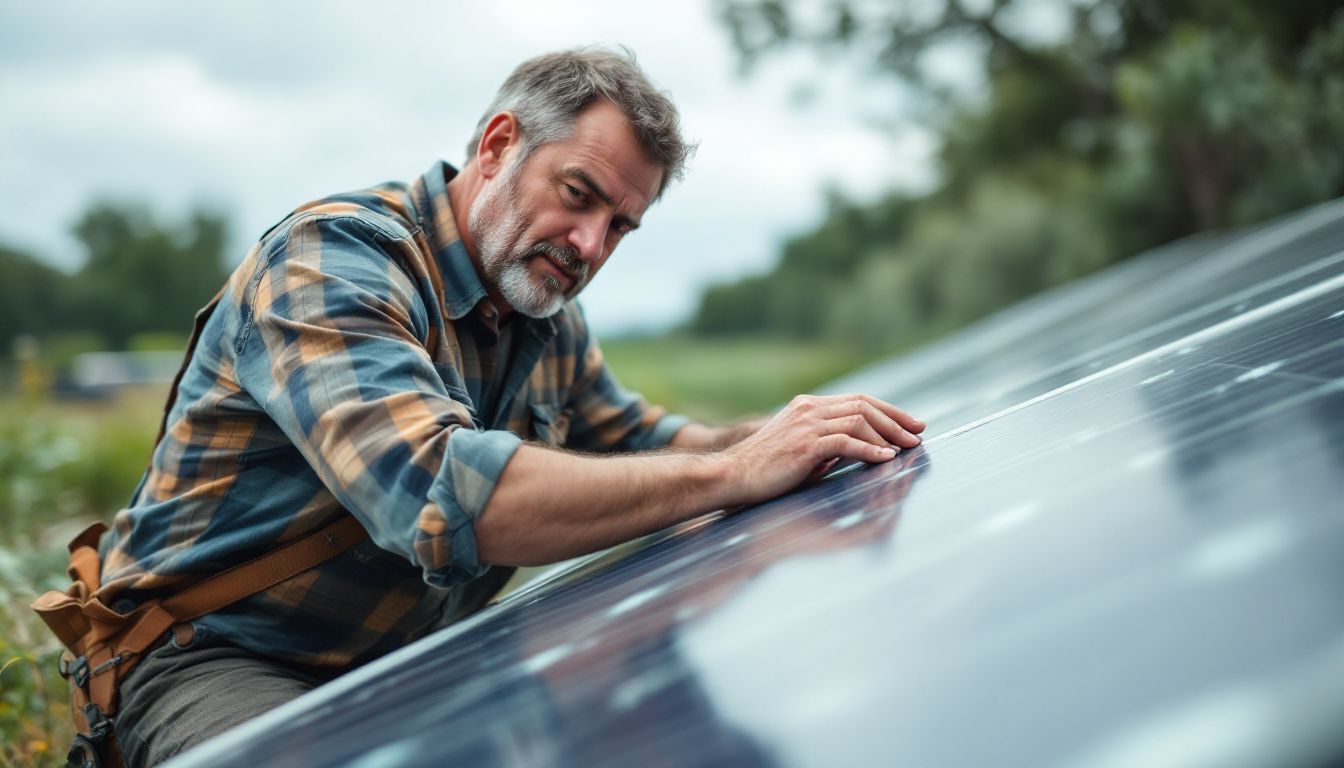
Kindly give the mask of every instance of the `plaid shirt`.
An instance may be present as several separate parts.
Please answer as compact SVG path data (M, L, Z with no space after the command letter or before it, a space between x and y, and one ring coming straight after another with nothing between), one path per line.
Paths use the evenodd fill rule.
M104 578L118 611L249 559L321 528L349 510L366 527L372 538L314 569L195 622L199 638L217 637L267 656L307 664L343 666L368 660L483 606L514 570L478 562L474 527L507 463L524 438L586 451L634 451L665 445L685 420L649 406L614 380L576 302L546 320L515 316L502 328L457 231L445 185L457 171L440 162L413 184L395 183L327 198L300 208L260 238L206 313L147 473L103 544ZM508 333L509 360L498 360L501 334Z

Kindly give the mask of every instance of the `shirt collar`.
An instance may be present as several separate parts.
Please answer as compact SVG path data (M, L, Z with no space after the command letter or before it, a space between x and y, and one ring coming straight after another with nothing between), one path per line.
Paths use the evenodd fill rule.
M437 161L413 186L414 203L419 213L419 225L425 232L443 281L445 305L450 319L457 320L468 314L487 294L457 229L446 185L459 172L445 161Z
M443 280L445 306L450 319L456 321L470 313L485 301L488 305L488 296L457 228L446 184L458 174L458 170L443 160L435 162L413 185L413 202L419 213L418 225L424 230ZM550 338L559 331L554 318L535 319L518 316L513 321L524 323L537 337ZM491 317L488 324L494 328L496 318Z

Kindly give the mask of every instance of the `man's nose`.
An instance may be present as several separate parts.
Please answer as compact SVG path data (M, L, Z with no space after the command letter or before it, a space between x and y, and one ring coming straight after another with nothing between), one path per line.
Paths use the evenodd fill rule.
M608 225L605 216L593 215L584 217L570 230L570 244L577 249L579 257L586 262L592 263L598 262L604 256L605 242L605 236Z

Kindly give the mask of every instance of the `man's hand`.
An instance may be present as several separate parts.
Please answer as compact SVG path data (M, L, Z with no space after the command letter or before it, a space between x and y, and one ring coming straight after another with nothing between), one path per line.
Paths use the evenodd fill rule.
M897 448L911 448L921 443L917 435L926 428L923 423L895 406L870 396L856 394L824 397L800 395L753 434L721 452L729 467L728 475L738 494L737 504L750 504L772 498L788 491L842 459L855 459L871 463L885 462L895 457Z
M906 448L917 446L924 424L894 406L863 394L826 397L800 396L762 425L750 422L740 426L746 437L726 448L704 452L677 451L596 458L527 444L519 448L506 466L485 509L475 525L478 554L483 562L505 565L534 565L565 559L623 542L707 512L759 502L787 492L842 458L881 463L897 455L891 446Z

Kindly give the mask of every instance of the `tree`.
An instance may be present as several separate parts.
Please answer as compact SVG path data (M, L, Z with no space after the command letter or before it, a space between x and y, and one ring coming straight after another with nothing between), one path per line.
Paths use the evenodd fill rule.
M1052 5L1012 0L865 3L848 0L723 0L719 13L748 68L785 49L811 50L822 56L853 54L895 85L926 97L917 103L923 120L949 135L943 166L949 184L966 183L990 166L1030 162L1042 152L1072 154L1097 163L1116 153L1135 127L1146 134L1151 150L1178 172L1163 181L1182 189L1183 216L1175 234L1227 226L1246 220L1239 196L1254 195L1260 172L1293 155L1295 168L1302 157L1339 144L1337 137L1301 135L1330 102L1293 96L1294 91L1315 91L1307 77L1331 78L1332 72L1303 54L1332 46L1329 29L1339 24L1339 0L1271 4L1250 0L1059 0ZM947 85L930 64L934 53L954 46L979 58L986 88L977 96ZM1066 20L1063 35L1050 39L1033 28L1028 13L1043 8ZM1309 184L1312 199L1341 192L1339 175ZM1285 203L1271 213L1302 204L1304 195L1286 192ZM1265 216L1264 204L1249 207Z
M202 211L194 212L183 226L165 226L155 221L143 207L102 202L93 204L74 226L74 234L85 246L89 258L74 278L71 291L75 299L73 323L81 328L99 330L114 348L123 348L134 334L150 332L188 333L193 313L207 302L224 281L223 254L227 222L220 216Z
M0 282L0 356L8 355L16 338L23 335L42 336L57 330L63 321L63 302L64 290L69 279L65 274L38 261L30 255L0 245L0 273L5 277Z
M1058 0L1054 4L1019 0L892 0L880 4L853 0L722 0L718 10L747 70L781 52L797 48L830 59L843 58L886 79L892 88L917 96L911 116L942 133L940 187L923 199L908 201L887 231L871 224L894 213L887 202L833 209L822 226L787 243L776 271L755 278L755 293L774 298L763 331L797 335L796 313L779 306L800 287L814 286L813 304L831 302L820 325L837 338L861 338L878 347L900 342L893 336L917 332L913 322L946 329L1042 288L1185 234L1249 224L1344 192L1344 13L1338 0L1269 4L1251 0ZM979 82L952 82L939 76L936 56L952 47L979 63ZM1053 12L1057 30L1045 35L1031 20L1043 8ZM858 295L868 299L861 307L838 305ZM900 307L871 308L887 296ZM864 327L870 319L893 331Z

